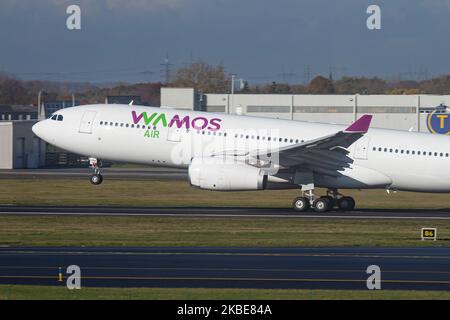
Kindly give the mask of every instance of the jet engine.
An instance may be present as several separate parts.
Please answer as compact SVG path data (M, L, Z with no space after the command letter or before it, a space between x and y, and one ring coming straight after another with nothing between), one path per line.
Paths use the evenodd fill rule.
M228 163L224 158L206 157L208 158L194 158L191 163L188 170L191 185L204 189L211 190L228 191L261 190L266 188L267 182L267 177L262 169L244 163L236 162L232 162Z

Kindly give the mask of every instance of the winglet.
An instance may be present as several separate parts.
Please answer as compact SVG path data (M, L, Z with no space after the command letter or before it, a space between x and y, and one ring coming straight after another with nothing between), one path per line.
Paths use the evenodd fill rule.
M353 123L346 129L345 128L344 132L349 132L356 133L354 132L364 133L368 131L372 119L372 115L364 115L361 117Z

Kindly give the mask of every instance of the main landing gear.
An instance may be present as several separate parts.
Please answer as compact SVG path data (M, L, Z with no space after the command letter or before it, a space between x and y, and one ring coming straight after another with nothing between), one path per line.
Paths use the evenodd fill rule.
M355 205L355 201L352 197L344 196L337 192L337 190L329 189L326 196L318 197L314 194L312 189L306 192L303 192L303 195L294 199L293 204L293 209L298 212L304 212L310 209L320 213L328 211L336 207L338 209L342 211L350 211L354 209Z
M103 181L103 177L100 172L101 162L99 163L96 158L89 158L90 163L90 167L94 170L94 175L93 173L90 177L90 180L91 184L96 185L100 185Z

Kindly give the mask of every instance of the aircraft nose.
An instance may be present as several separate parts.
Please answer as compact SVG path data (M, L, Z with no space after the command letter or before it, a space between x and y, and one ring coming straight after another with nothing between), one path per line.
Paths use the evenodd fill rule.
M32 130L35 135L41 138L42 138L42 121L40 121L38 122L32 126Z

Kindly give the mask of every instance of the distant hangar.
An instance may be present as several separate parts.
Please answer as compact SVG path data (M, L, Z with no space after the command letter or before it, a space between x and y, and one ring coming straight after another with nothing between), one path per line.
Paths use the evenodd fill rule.
M161 107L166 107L253 116L326 123L349 124L363 114L374 114L373 127L424 132L446 133L450 131L450 120L447 113L450 105L450 95L325 95L281 94L202 94L191 88L161 88Z

